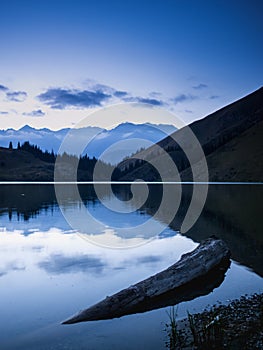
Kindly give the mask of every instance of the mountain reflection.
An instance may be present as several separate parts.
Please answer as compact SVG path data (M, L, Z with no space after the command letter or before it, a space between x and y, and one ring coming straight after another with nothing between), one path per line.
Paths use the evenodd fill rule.
M185 235L197 243L213 234L225 240L230 249L234 260L254 270L258 275L263 276L263 266L262 262L263 250L261 201L263 196L263 186L257 185L210 185L207 201L201 215L195 224ZM70 229L61 218L57 218L59 210L53 185L0 185L1 204L0 213L0 219L6 216L10 222L22 221L27 222L41 216L41 229L52 226L57 227L65 231ZM156 225L165 228L174 209L172 205L160 210L159 209L163 191L163 185L149 185L149 194L146 201L133 215L130 221L135 226L129 237L122 232L129 223L126 216L108 211L100 205L93 186L89 185L82 185L78 188L83 203L90 208L99 221L105 220L105 227L119 226L111 234L107 231L110 240L117 236L124 240L130 238L140 237L142 233L136 229L136 225L141 225L145 219L145 215L155 216ZM180 206L174 218L170 224L170 230L162 230L159 237L164 239L178 232L188 209L192 194L192 185L183 185ZM64 205L77 213L79 203L75 201L71 186L63 185L63 193ZM132 197L129 185L113 185L113 192L124 203ZM41 268L60 269L58 265L63 264L65 270L70 270L70 261L63 260L61 256L53 257L53 262L43 262ZM111 200L110 187L101 185L100 192L104 198ZM175 201L171 190L170 204ZM97 269L104 268L98 264ZM147 238L151 237L150 231ZM27 234L32 233L28 229ZM86 263L82 261L84 268ZM76 268L72 265L72 269Z
M225 241L230 249L232 258L238 262L250 268L259 275L263 277L263 260L262 262L263 250L262 221L262 211L263 185L210 185L207 199L202 213L194 225L185 235L196 242L200 242L214 234ZM192 185L184 185L181 205L176 215L173 220L169 225L173 230L180 231L181 225L188 209L192 194ZM159 202L154 197L160 197L160 189L154 190L149 198L148 202L144 206L144 210L149 214L153 215L156 211L155 203ZM158 219L164 222L168 222L169 211L173 209L168 207L163 212L159 213ZM170 187L175 185L166 185Z
M57 205L56 200L55 194L53 186L29 185L0 185L0 192L1 203L0 212L0 217L4 214L8 213L9 220L24 220L26 221L33 217L35 217L39 215L41 211L45 212L46 211L52 212L53 208Z

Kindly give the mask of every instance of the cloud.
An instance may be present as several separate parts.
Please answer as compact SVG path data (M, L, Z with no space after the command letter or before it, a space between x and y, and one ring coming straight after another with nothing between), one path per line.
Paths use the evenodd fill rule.
M56 87L58 88L49 88L44 92L37 96L39 100L54 109L59 109L61 110L69 108L77 108L81 109L86 108L100 107L105 102L111 100L116 101L116 98L124 102L132 102L143 103L155 106L162 106L166 104L160 97L162 94L158 92L151 92L147 97L133 96L127 91L123 90L119 90L107 85L96 83L90 80L85 81L86 86L85 89L75 88L75 89Z
M99 89L95 91L74 89L50 88L45 92L39 95L38 96L39 100L55 109L64 109L73 107L78 108L83 108L96 107L101 106L102 103L107 100L111 97L110 95L105 93Z
M162 100L158 100L153 98L133 97L132 96L130 97L126 97L122 99L126 102L135 102L148 104L156 106L163 106L165 104Z
M92 80L87 79L85 83L87 84L87 88L92 91L98 91L111 95L113 98L113 96L121 98L128 95L128 92L121 90L117 90L114 88L110 86L104 84L96 83Z
M155 97L159 97L163 94L162 93L153 91L153 93L152 91L149 95L152 97L157 98Z
M40 109L36 110L32 110L34 111L27 113L23 113L24 116L38 117L42 117L45 116L45 113Z
M115 97L122 98L128 95L129 94L125 91L115 91L114 94Z
M23 91L16 91L12 92L8 92L7 91L6 96L9 101L19 102L23 102L27 97L27 93Z
M87 80L88 86L91 91L99 91L107 94L111 96L112 97L116 97L122 99L127 96L130 94L126 91L121 90L117 90L114 88L107 85L96 83L95 85L93 81L91 81Z
M142 256L144 257L140 257L137 259L137 263L140 264L150 264L159 262L163 259L162 258L161 256Z
M164 103L163 101L152 98L137 98L138 100L138 102L145 103L157 106L161 106L165 104Z
M193 100L198 99L198 97L190 94L181 94L171 99L171 101L175 104Z
M0 91L8 91L9 90L6 86L2 85L0 85Z
M88 271L92 273L98 274L102 272L105 265L101 259L94 257L86 255L66 256L59 254L52 254L48 260L40 262L38 266L43 269L48 273L57 274L73 273L84 272Z
M92 91L97 91L105 93L111 95L113 95L116 90L113 88L107 85L102 84L98 83L95 84L91 85L90 85L89 89Z
M211 98L209 99L216 99L220 97L217 95L213 95L209 97Z
M119 91L115 90L113 94L116 98L117 97L126 102L136 102L150 104L156 106L160 106L164 105L164 102L162 100L158 99L156 98L162 95L161 94L156 92L152 92L148 95L150 96L149 98L129 96L129 93L125 91Z
M197 85L192 87L192 88L197 90L204 89L208 87L209 86L203 83L201 83Z
M100 84L96 84L89 87L89 90L72 89L54 88L47 89L44 93L38 95L39 100L55 109L63 109L75 107L76 108L82 108L97 107L102 105L102 103L112 98L116 97L120 99L125 102L135 102L144 103L156 106L161 106L165 104L162 100L154 98L134 97L129 95L128 91L115 90L114 88L104 85Z
M25 270L25 266L18 261L14 261L10 262L4 266L1 266L0 273L0 277L1 277L13 271L21 271Z

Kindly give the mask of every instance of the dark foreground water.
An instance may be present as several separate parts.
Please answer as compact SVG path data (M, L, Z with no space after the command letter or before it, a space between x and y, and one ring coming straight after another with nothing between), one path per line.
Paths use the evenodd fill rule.
M194 312L200 311L206 306L220 301L225 303L244 294L249 294L263 291L263 257L262 211L263 185L210 185L207 201L201 215L193 227L184 234L180 234L180 228L190 203L192 192L192 186L184 185L181 203L175 219L170 222L173 200L166 208L158 211L162 198L163 188L158 185L151 186L147 201L137 210L131 210L136 206L136 202L130 203L131 195L129 186L114 186L115 197L101 185L101 195L104 201L104 206L98 199L92 186L80 186L81 203L74 197L72 188L68 184L60 188L63 196L60 202L65 218L57 204L53 186L45 185L0 185L0 349L152 349L165 349L165 339L164 324L168 321L167 311L169 307L112 320L91 322L73 325L61 326L60 322L80 310L167 267L180 258L181 254L194 249L201 240L215 234L225 240L231 250L233 260L222 284L206 295L178 305L178 318L186 316L187 311ZM169 185L169 192L176 196L175 185ZM88 210L91 222L83 213ZM116 205L115 198L122 200ZM109 209L114 204L116 210ZM72 228L67 220L74 224Z

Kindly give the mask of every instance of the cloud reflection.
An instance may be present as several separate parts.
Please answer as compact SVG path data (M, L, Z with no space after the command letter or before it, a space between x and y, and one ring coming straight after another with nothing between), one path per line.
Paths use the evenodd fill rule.
M94 274L101 274L106 265L102 260L96 257L91 256L87 255L80 255L68 256L61 254L53 254L46 260L38 263L38 266L42 269L44 269L47 273L52 274L59 274L85 272L90 272Z
M18 261L11 261L0 267L0 277L1 277L8 274L9 273L15 271L24 271L26 269L25 265Z
M148 264L157 263L161 261L163 259L162 256L157 256L151 255L149 256L143 256L138 258L137 261L138 264Z
M33 232L29 235L25 236L23 230L13 230L0 229L0 251L1 259L0 276L4 278L12 271L21 271L20 281L24 279L26 275L34 274L33 284L46 278L43 274L60 276L75 275L82 273L86 275L98 277L110 273L117 273L122 270L136 271L136 279L139 272L144 276L150 275L154 272L157 272L173 263L184 253L192 249L195 245L192 241L182 236L178 235L164 239L154 239L146 245L140 245L135 249L106 249L92 243L87 239L82 239L79 235L74 232L64 231L54 227L46 231L37 231ZM96 236L96 239L109 240L116 240L113 243L121 248L127 245L125 243L126 240L116 236L114 230L108 229L102 234ZM140 238L130 238L137 241L134 243L139 243Z

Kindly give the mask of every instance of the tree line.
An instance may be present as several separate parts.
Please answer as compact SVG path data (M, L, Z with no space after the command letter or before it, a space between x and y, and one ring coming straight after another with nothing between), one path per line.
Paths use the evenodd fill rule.
M54 164L58 160L63 163L70 164L78 163L78 170L82 170L86 172L91 175L97 162L100 162L100 168L103 170L101 171L107 173L114 168L111 164L103 162L99 160L94 157L90 157L86 154L82 156L78 157L76 155L72 155L65 152L62 154L55 154L53 150L50 152L46 150L44 152L39 146L31 144L29 141L25 141L21 145L19 141L17 145L17 150L21 151L25 151L31 154L36 158L48 163ZM14 149L11 140L9 144L9 149L12 150Z

